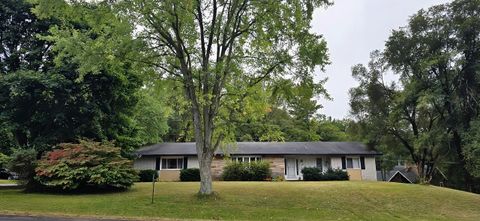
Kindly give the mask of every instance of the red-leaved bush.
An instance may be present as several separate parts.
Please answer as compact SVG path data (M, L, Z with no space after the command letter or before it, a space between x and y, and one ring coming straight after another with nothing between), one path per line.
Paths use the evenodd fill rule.
M35 179L45 186L55 189L71 190L86 189L125 189L131 186L137 177L136 173L133 169L131 161L120 156L121 150L110 143L102 143L85 140L77 144L71 143L62 143L55 149L49 152L45 153L39 161L35 170L36 174Z

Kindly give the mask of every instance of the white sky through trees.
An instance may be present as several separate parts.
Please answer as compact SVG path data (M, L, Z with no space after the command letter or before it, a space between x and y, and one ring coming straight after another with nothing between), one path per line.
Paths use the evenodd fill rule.
M325 107L319 113L339 119L349 116L349 99L348 90L358 84L355 81L351 76L351 67L357 63L367 64L369 60L370 52L376 49L384 49L384 44L392 30L407 25L408 18L422 8L426 9L431 6L444 3L452 2L448 0L334 0L334 5L324 9L319 9L315 12L312 23L312 29L315 33L323 34L326 40L329 51L331 64L326 67L325 73L317 71L316 75L320 78L329 78L325 86L333 99L332 101L321 99L319 103ZM396 79L392 75L390 80Z

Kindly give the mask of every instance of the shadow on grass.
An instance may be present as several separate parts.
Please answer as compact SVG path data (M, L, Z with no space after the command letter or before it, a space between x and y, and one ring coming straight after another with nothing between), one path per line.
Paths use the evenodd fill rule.
M213 202L223 200L218 192L213 192L213 193L208 195L204 194L200 194L200 193L195 194L195 198L200 202Z
M24 189L24 187L19 185L15 186L11 185L12 186L8 185L10 186L0 186L0 190L4 190L19 189Z
M27 194L38 194L61 195L106 195L110 194L123 193L133 191L132 188L125 188L103 187L99 187L87 186L72 190L56 188L54 188L43 186L27 187L23 186L19 188L23 188L23 192Z

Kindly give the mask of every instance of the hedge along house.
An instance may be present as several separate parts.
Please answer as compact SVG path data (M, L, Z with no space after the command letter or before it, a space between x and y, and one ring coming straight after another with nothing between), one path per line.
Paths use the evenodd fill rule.
M239 142L235 144L227 146L221 150L216 151L212 165L212 175L214 179L220 180L224 167L229 159L240 162L249 162L262 160L269 163L273 177L280 176L284 176L286 180L301 180L303 177L301 170L306 167L317 167L324 171L328 170L329 168L346 170L350 176L350 180L369 180L373 181L377 180L375 157L382 154L373 150L368 150L364 144L352 142ZM187 168L199 168L195 143L161 143L144 147L136 151L138 157L134 162L134 168L138 170L153 169L159 171L159 180L164 181L179 181L180 169Z

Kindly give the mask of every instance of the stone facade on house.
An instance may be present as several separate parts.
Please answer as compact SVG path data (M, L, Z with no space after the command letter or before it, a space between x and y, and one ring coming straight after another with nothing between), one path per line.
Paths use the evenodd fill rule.
M348 173L350 181L351 180L358 181L362 180L362 170L360 169L347 169L347 173Z
M224 166L225 168L226 163L222 156L215 156L212 162L211 169L212 175L212 179L215 180L221 180L221 178L223 171Z
M270 164L270 168L272 173L272 177L283 176L285 175L285 162L284 157L272 155L268 156L268 155L266 156L262 159Z
M159 181L180 181L180 171L178 170L160 170L159 173Z

